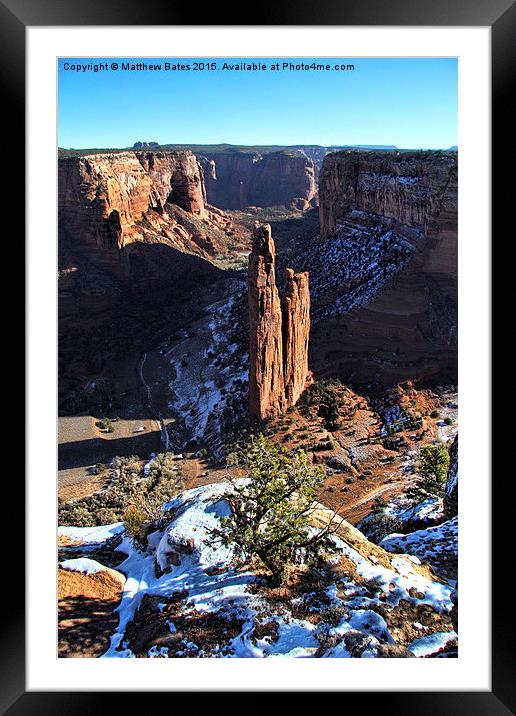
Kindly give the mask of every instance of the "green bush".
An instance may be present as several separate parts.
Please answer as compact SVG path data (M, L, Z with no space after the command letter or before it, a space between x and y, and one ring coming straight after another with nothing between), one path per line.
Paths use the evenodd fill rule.
M162 506L185 487L180 467L171 453L163 453L156 456L149 467L147 475L143 472L144 461L135 456L121 457L114 458L109 486L99 492L70 503L64 503L59 506L59 525L87 526L107 524L124 519L125 512L129 505L137 503L144 506L149 518L159 516Z
M317 490L321 487L325 477L324 468L310 465L303 450L290 455L284 449L267 441L262 434L251 438L248 444L239 452L231 456L229 463L241 467L246 477L245 481L232 479L232 489L225 495L231 508L231 514L221 520L221 527L213 530L213 535L225 545L235 544L238 552L247 559L257 558L272 572L272 582L277 586L284 578L286 565L301 556L314 558L323 550L332 551L334 547L329 537L332 526L332 520L324 529L312 532L309 525L309 515L313 508Z
M440 417L440 414L438 410L435 409L430 413L430 417L434 419L436 419Z
M113 433L114 429L110 420L106 417L105 417L95 422L95 424L99 429L106 430Z
M415 483L407 492L407 497L416 503L420 502L430 497L440 497L443 495L446 482L450 459L449 454L444 444L439 443L435 445L429 445L422 448L419 455L418 474Z
M340 407L341 401L340 392L342 388L340 381L333 379L327 379L312 384L304 393L301 400L301 405L305 412L311 415L317 415L323 419L325 428L329 431L333 431L338 429L340 424Z
M145 525L147 518L147 516L143 510L135 505L130 504L125 511L123 520L126 532L129 537L133 538L134 542L141 546L146 544L147 533Z

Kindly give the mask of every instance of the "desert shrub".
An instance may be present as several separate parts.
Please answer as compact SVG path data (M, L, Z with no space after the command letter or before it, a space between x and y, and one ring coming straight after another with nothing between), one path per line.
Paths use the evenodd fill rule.
M406 496L416 504L430 497L439 497L443 495L446 482L450 459L449 454L444 444L440 443L434 445L429 445L422 448L419 455L419 461L417 469L418 475L414 485L407 490Z
M439 418L440 414L438 410L434 409L430 414L430 417L434 419L435 419Z
M228 462L243 469L246 480L230 478L232 485L226 496L232 513L221 520L221 527L213 530L213 536L226 545L234 544L240 555L247 559L257 558L272 572L272 582L277 585L284 579L286 564L300 560L314 558L324 550L333 550L333 543L329 538L333 525L332 519L323 530L310 530L309 517L314 508L315 496L325 478L324 468L311 465L303 451L290 454L283 448L269 442L263 435L251 438L244 448L231 456Z
M96 421L95 424L99 429L106 430L113 433L114 429L111 422L109 418L105 417L101 419Z
M122 520L129 505L136 504L145 511L148 519L158 519L163 505L184 488L184 484L180 467L170 452L157 455L151 463L146 475L143 469L143 461L137 456L116 457L113 462L110 485L103 490L71 503L64 503L59 506L59 524L82 526L102 525Z
M444 424L449 426L453 424L453 419L449 416L444 419Z
M340 381L333 379L327 379L312 384L304 393L301 399L301 406L308 415L317 415L323 419L325 428L330 431L338 429L340 421L340 413L339 409L341 401L339 390L342 388Z
M132 538L134 542L140 546L144 546L146 544L147 534L147 530L145 525L147 517L144 511L135 505L130 504L125 511L123 520L126 532L127 535Z

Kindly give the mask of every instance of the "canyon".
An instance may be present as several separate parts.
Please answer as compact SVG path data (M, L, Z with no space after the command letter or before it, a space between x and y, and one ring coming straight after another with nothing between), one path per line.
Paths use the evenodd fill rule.
M457 656L456 605L458 461L456 369L457 211L457 155L451 152L329 151L323 147L304 147L306 156L288 151L202 152L200 147L163 149L141 141L135 150L69 156L59 159L59 518L60 652L62 656L182 656L449 657ZM322 471L310 524L316 530L338 511L341 519L336 536L340 557L315 576L302 564L280 594L271 589L260 570L239 566L231 550L215 546L209 532L228 512L224 499L229 481L242 476L226 459L257 432L292 456L303 450L308 464ZM405 496L416 480L420 450L442 441L451 455L444 494L414 506ZM127 505L150 486L168 506L144 548L138 547L124 525ZM101 587L108 591L109 601L100 619L93 603ZM336 639L326 638L337 622L346 630ZM74 601L75 593L88 595L80 609ZM197 610L198 598L208 611Z

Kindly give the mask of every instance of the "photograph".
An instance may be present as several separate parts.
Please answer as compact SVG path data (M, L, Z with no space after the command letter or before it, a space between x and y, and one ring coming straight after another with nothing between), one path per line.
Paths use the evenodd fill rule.
M56 478L57 523L57 658L326 658L458 658L459 532L458 243L458 57L58 57L57 62L57 128L58 474Z

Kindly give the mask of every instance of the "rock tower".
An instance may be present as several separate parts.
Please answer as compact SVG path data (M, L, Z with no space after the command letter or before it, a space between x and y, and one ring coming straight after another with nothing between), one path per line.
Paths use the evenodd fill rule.
M310 302L308 273L296 273L291 269L286 270L286 293L283 309L275 282L275 248L269 224L254 226L252 251L249 258L248 292L250 344L249 371L249 411L252 416L261 420L282 413L290 406L295 404L305 387L309 377L308 362L308 346L310 327Z

